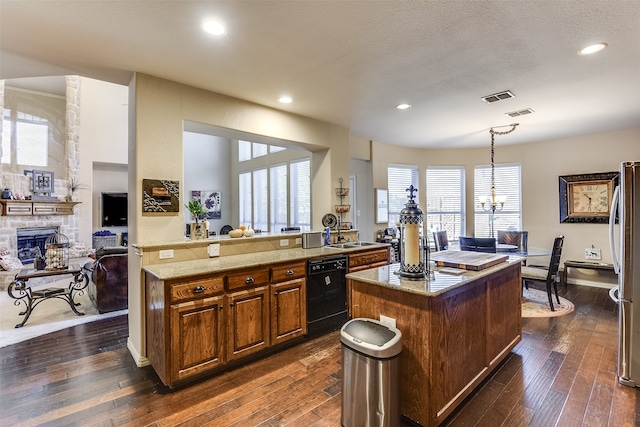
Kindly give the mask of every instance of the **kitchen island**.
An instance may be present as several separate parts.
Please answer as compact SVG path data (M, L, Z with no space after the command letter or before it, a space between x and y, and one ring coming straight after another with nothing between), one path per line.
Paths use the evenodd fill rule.
M398 264L347 274L349 316L377 319L382 315L396 319L396 326L402 333L403 348L400 358L400 408L402 415L423 426L436 426L444 421L454 410L506 357L521 339L521 269L519 260L512 260L478 271L465 271L460 274L449 274L437 270L433 279L409 280L397 276Z

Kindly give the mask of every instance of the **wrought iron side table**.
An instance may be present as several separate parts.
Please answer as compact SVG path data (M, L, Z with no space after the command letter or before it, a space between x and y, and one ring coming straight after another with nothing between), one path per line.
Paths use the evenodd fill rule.
M22 322L16 325L15 328L20 328L26 323L34 309L38 304L46 300L56 298L66 301L74 312L80 317L85 314L78 311L76 307L81 304L74 302L75 295L83 294L88 285L88 277L82 271L81 266L76 266L72 265L65 269L53 270L22 269L15 277L8 287L8 295L15 300L13 304L17 306L24 303L27 308L18 314L25 317ZM32 290L28 281L35 278L55 276L69 274L74 276L68 287L64 288L53 287L44 289Z

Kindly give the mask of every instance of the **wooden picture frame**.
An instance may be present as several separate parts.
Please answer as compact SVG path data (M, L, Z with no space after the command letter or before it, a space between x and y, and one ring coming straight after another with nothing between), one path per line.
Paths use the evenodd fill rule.
M180 208L179 185L179 181L172 180L142 179L143 198L142 215L175 213L179 212Z
M614 189L618 184L619 172L604 172L587 174L559 176L560 223L608 223L611 209L611 203Z
M375 192L376 216L375 223L388 223L389 219L388 212L388 189L376 189Z

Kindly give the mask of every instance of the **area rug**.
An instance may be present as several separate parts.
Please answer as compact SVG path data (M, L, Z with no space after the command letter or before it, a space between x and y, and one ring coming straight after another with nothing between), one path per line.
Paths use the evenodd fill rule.
M560 296L560 304L558 304L554 293L553 295L554 311L550 310L548 298L546 291L534 289L523 289L522 316L524 318L557 317L570 313L574 311L574 305L568 300Z
M25 325L20 328L15 328L16 324L20 323L24 317L19 315L25 308L25 304L14 305L15 300L8 296L8 292L5 290L0 292L0 348L63 329L81 324L126 314L127 309L109 313L99 314L86 292L82 295L77 295L74 300L80 304L76 309L86 314L80 317L74 313L66 301L55 298L43 301L36 306ZM68 287L70 279L63 279L58 281L41 285L34 285L33 289L52 287Z

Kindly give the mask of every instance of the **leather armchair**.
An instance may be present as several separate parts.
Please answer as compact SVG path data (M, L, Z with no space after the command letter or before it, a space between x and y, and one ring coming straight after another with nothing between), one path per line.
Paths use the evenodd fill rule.
M111 248L101 248L96 251L96 260L88 263L83 267L90 280L88 288L88 292L89 296L96 306L100 314L129 308L128 307L128 249L125 247L113 247Z

